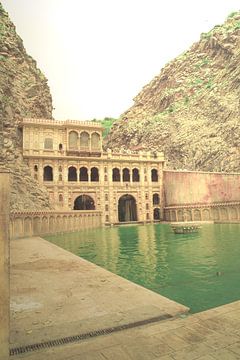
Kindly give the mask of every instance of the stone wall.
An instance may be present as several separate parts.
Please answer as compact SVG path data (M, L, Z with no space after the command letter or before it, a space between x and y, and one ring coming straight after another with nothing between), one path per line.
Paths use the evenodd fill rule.
M10 218L10 238L13 239L24 237L28 237L40 235L52 234L66 232L76 231L88 228L102 227L102 219L100 211L71 211L67 212L53 211L40 211L38 212L15 212L11 213Z
M207 204L231 202L240 201L240 174L215 173L180 171L164 171L164 186L165 206L177 206L191 204Z
M209 221L236 222L240 222L240 174L214 173L182 171L164 171L164 182L165 220L170 221Z

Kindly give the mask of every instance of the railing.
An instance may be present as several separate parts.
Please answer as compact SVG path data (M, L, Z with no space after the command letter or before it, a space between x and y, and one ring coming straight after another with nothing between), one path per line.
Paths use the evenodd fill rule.
M68 125L72 125L84 127L93 127L102 128L102 127L101 123L89 121L69 120L55 120L51 119L35 118L23 118L22 120L22 124L38 124L57 125L65 126Z
M10 215L10 238L12 239L57 233L66 232L76 231L87 228L93 228L102 226L102 215L100 211L37 211L35 212L12 212Z

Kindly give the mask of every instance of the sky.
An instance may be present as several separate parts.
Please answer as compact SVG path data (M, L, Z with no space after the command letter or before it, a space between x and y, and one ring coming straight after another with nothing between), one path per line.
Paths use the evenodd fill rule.
M37 62L38 66L47 78L53 100L54 111L53 115L55 119L69 119L82 120L101 119L105 117L113 117L117 118L133 104L133 99L148 82L157 75L165 64L189 48L194 42L198 41L202 32L209 32L215 25L223 23L229 14L240 9L240 0L1 0L2 4L8 13L24 43L26 50Z

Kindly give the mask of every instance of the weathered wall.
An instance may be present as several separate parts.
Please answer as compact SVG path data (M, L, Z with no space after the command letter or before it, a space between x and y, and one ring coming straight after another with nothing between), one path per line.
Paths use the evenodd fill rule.
M201 204L224 203L240 201L240 174L213 173L177 171L164 171L164 185L165 207L170 206L177 206L189 204Z
M9 359L9 308L10 304L9 293L9 237L8 233L9 213L9 174L0 170L0 325L0 359L5 360Z
M16 239L14 238L29 237L39 235L50 234L62 232L68 232L81 230L81 229L98 227L102 226L102 215L100 211L70 211L66 212L56 211L40 211L38 212L14 212L10 214L10 238Z

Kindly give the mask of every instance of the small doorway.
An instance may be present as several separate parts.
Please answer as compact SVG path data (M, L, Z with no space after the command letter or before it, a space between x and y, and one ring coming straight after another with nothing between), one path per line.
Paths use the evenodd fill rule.
M119 222L128 222L137 221L137 210L136 201L134 197L131 195L127 194L120 197L118 203L118 216Z
M160 209L158 208L154 208L154 215L153 213L154 217L154 220L159 221L160 219Z

